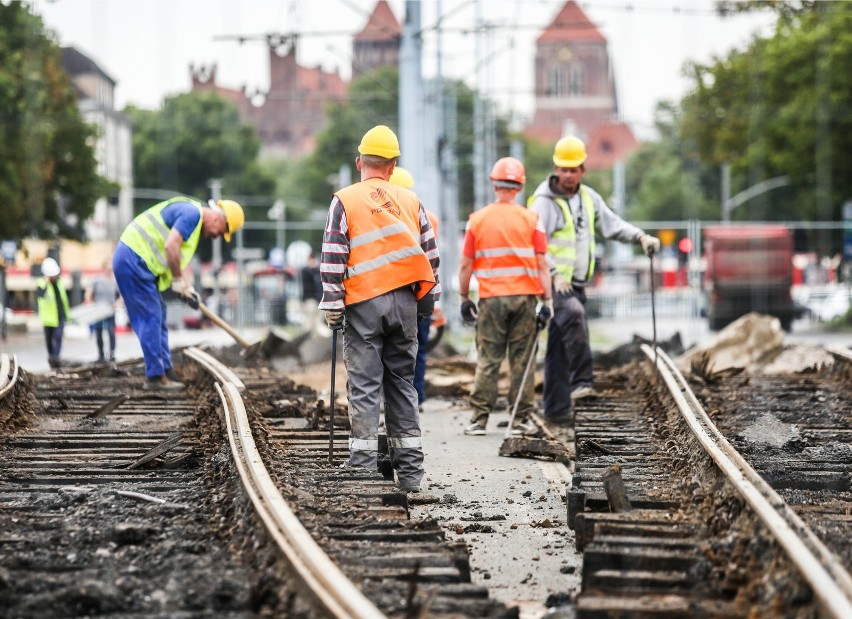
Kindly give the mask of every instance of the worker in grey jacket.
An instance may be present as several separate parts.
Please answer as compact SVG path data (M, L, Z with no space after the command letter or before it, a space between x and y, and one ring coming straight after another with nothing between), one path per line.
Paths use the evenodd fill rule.
M529 202L530 208L536 212L545 229L548 243L548 259L552 277L554 314L548 328L543 405L546 420L573 428L574 422L573 400L594 396L591 352L585 306L586 298L585 287L594 272L595 254L595 231L604 238L629 243L639 243L648 256L660 250L659 240L623 220L610 210L599 193L580 183L585 173L586 149L583 141L573 135L557 141L553 156L555 170L535 191Z

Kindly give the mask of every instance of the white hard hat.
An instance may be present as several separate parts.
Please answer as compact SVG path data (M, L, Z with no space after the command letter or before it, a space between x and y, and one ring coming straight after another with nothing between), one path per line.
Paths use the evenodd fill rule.
M52 277L60 275L60 268L58 264L54 258L48 257L42 262L41 267L42 274L46 277Z

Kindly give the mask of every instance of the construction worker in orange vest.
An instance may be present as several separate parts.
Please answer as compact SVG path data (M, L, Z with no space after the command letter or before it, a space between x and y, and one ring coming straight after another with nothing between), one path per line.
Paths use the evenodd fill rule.
M362 180L336 192L330 206L323 238L321 265L323 296L320 306L330 327L344 329L344 363L346 367L350 423L349 466L377 468L380 404L383 393L385 419L391 462L401 489L406 492L419 492L423 474L423 457L416 391L413 384L417 343L417 321L431 314L440 289L438 282L439 257L433 231L425 210L414 192L389 182L400 153L398 138L388 126L378 125L363 135L355 163Z
M432 320L432 314L418 321L418 347L415 366L414 385L418 395L419 412L423 413L423 404L426 398L425 387L425 376L427 356L427 347ZM397 165L394 170L389 180L392 183L408 189L413 189L415 185L415 180L409 171L401 166ZM439 222L437 216L432 211L426 210L437 243Z
M521 396L511 430L512 434L528 434L537 431L528 418L534 407L534 380L529 379L521 386L525 367L532 352L539 325L544 327L552 315L551 282L546 256L547 249L545 233L535 213L516 203L515 199L526 180L523 164L515 158L505 157L496 162L490 174L497 201L470 215L466 230L459 274L462 319L467 323L476 322L476 342L478 358L474 386L470 399L472 418L463 432L467 435L484 435L488 418L496 402L499 368L508 352L511 379L509 401L514 402L520 389ZM476 276L479 287L479 307L469 297L471 275ZM543 302L537 313L535 307L540 296Z

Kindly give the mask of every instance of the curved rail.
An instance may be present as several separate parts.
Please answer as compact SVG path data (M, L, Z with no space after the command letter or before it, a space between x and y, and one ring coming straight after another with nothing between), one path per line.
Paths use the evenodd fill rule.
M318 545L300 522L276 487L263 463L254 441L239 386L229 379L215 385L223 405L229 443L236 467L246 492L270 535L286 558L296 576L303 581L312 597L322 608L325 615L338 618L381 619L385 616L343 573ZM217 377L231 372L210 356L196 349L188 349L185 353Z
M231 383L240 391L245 391L245 386L232 370L215 358L202 350L195 347L188 347L183 352L183 354L197 362L201 365L221 383Z
M4 353L0 357L0 401L14 388L18 377L19 370L19 366L16 355L10 356ZM11 370L12 374L10 378L9 374Z
M828 347L827 349L829 353L830 353L836 357L848 362L852 363L852 349L835 347Z
M696 438L769 530L808 583L824 609L833 616L839 618L852 617L852 576L844 569L839 560L816 536L783 499L769 486L724 437L706 413L686 381L669 356L660 349L654 350L643 344L642 350L660 373L686 422Z

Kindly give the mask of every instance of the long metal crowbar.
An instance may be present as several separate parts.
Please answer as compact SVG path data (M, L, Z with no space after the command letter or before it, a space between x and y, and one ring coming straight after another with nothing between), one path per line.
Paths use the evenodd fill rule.
M539 335L544 325L537 324L533 346L516 397L512 410L511 416L505 434L505 438L510 438L512 427L517 411L518 407L533 361L535 360L538 346Z
M331 372L330 400L329 413L329 434L328 457L329 464L333 464L333 450L334 428L335 389L338 333L343 327L342 323L331 327L332 331L332 349Z

